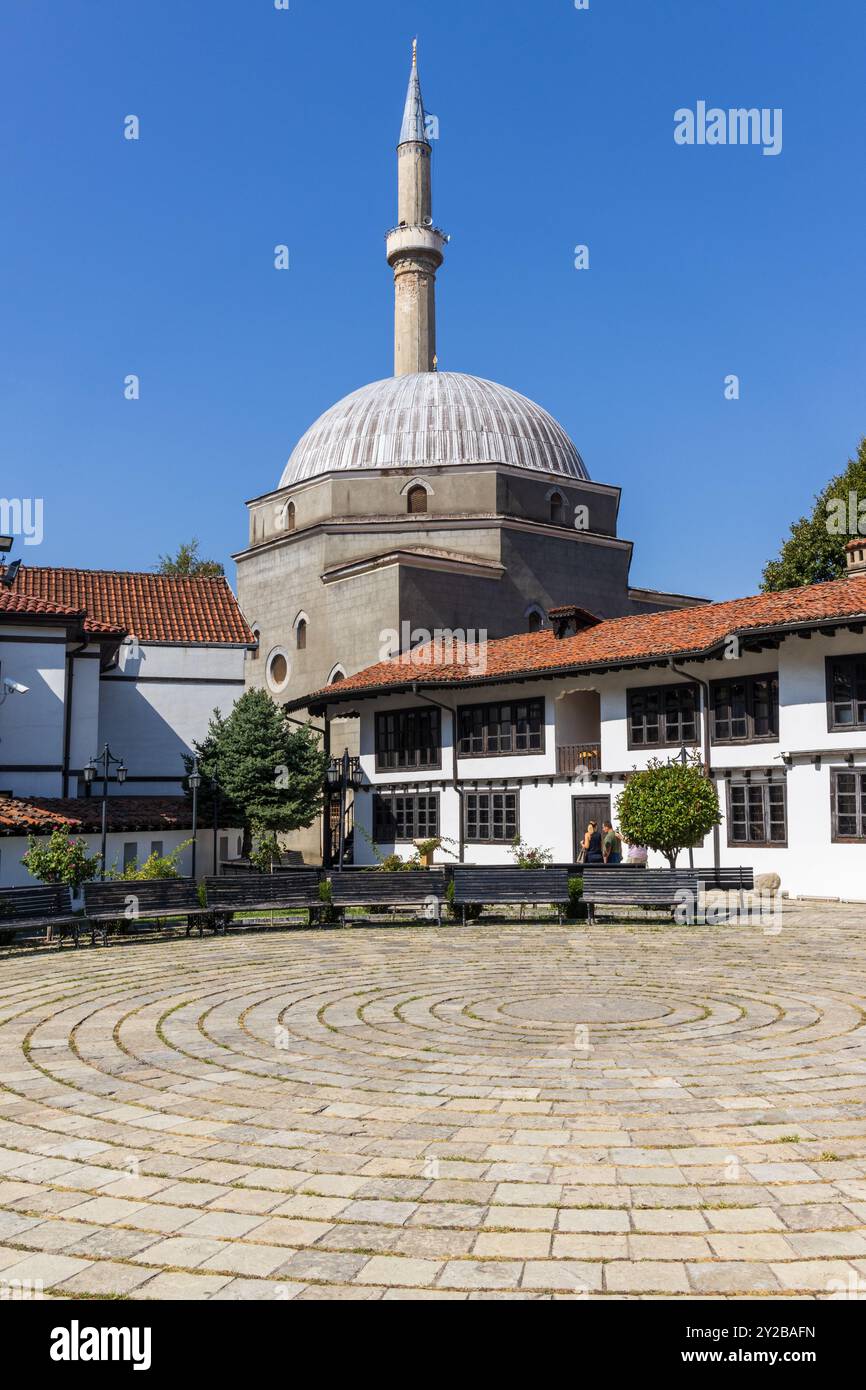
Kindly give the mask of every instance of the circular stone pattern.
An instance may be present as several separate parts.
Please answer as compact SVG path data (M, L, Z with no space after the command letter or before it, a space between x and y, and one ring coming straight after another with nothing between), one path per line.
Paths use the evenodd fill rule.
M539 1023L580 1025L592 1023L613 1024L658 1018L668 1012L667 1006L638 997L608 996L590 996L579 994L542 995L503 1006L501 1012L513 1017Z
M866 1280L866 1045L862 907L787 905L778 934L755 928L609 924L586 929L536 925L272 932L203 940L115 939L107 949L2 950L0 965L0 1294L39 1280L50 1295L283 1300L777 1296L850 1297Z

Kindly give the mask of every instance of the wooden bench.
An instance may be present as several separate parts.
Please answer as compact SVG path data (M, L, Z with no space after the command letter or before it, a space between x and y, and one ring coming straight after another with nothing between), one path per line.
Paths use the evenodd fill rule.
M462 908L462 918L465 926L467 907L472 904L520 905L546 903L556 906L560 923L563 906L569 902L568 869L558 867L522 868L514 866L465 867L454 867L454 906Z
M441 923L441 913L447 887L447 870L435 868L389 872L381 871L335 870L330 873L332 905L338 910L344 924L346 908L368 906L427 908L437 924Z
M727 891L734 890L741 892L754 892L754 871L752 867L738 866L733 867L707 868L698 868L694 871L697 875L699 883L703 884L708 891L723 890Z
M224 931L234 911L306 909L312 926L314 912L318 913L322 905L319 893L319 872L314 869L302 870L294 869L285 873L240 875L227 877L208 877L205 881L208 906Z
M80 920L73 912L70 887L63 885L36 885L17 888L0 888L0 938L4 932L16 932L31 929L44 929L46 942L51 940L54 926L61 928L60 941L71 931L74 943L78 946L78 932Z
M108 926L113 923L119 924L149 918L164 919L185 918L187 937L196 925L202 937L205 928L217 931L218 927L211 909L201 907L197 883L189 879L163 879L159 880L133 880L86 884L84 890L85 905L84 913L90 925L94 941L97 927L101 927L103 942L107 942Z
M684 869L651 869L621 865L609 866L585 866L583 874L583 900L587 905L590 922L595 922L595 906L638 906L646 908L667 908L672 911L685 902L697 903L699 871ZM691 894L691 898L683 898L681 894Z

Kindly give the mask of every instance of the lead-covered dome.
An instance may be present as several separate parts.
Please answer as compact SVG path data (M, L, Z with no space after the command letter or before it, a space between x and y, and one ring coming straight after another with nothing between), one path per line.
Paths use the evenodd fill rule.
M585 481L589 476L578 451L564 429L540 406L509 388L467 374L435 372L393 377L358 389L325 412L303 436L290 458L279 485L283 487L336 471L437 467L463 464L496 463Z

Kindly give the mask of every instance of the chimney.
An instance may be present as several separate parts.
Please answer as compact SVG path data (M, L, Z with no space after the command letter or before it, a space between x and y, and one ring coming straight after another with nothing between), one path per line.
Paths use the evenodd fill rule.
M846 547L847 573L849 577L866 575L866 535L850 540Z
M575 605L564 605L552 608L548 612L548 618L552 626L556 639L561 639L577 635L580 632L598 625L602 620L584 609Z

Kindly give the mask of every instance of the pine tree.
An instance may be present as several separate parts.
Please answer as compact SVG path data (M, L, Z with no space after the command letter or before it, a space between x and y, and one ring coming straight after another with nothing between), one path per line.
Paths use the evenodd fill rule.
M311 825L322 808L326 759L311 728L290 725L283 712L264 690L247 690L226 718L215 710L205 740L195 746L203 779L199 802L203 809L213 804L208 779L215 777L220 788L223 812L228 812L245 830L244 852L248 851L253 827L264 832L288 832Z
M842 578L846 571L845 546L854 535L866 533L866 436L860 442L857 457L849 461L845 470L831 480L816 498L812 514L801 518L792 525L790 538L783 544L779 557L769 562L764 571L762 589L768 592Z

